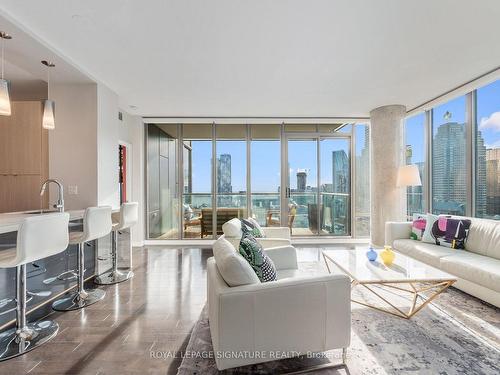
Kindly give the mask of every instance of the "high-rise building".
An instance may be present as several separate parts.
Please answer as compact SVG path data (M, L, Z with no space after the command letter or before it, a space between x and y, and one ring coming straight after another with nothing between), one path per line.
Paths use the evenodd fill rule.
M467 200L467 188L468 184L466 176L467 171L466 166L466 142L465 125L454 122L449 122L439 126L433 140L433 150L432 155L433 169L433 184L432 188L433 200L433 211L437 213L450 214L465 215L465 204ZM481 133L482 132L478 132L476 146L477 159L476 168L476 212L478 216L486 210L486 169L485 165L486 151Z
M486 215L489 217L494 217L500 215L500 148L495 148L486 150L486 169L487 173L486 186Z
M350 188L349 183L350 167L349 158L344 150L337 150L332 152L332 171L333 193L350 193Z
M433 149L432 158L433 166L432 170L433 174L433 184L432 188L433 200L433 211L437 213L465 215L465 204L467 197L466 185L465 140L465 125L454 122L449 122L439 126L433 140Z
M221 154L217 161L217 193L232 193L231 174L231 154Z
M307 183L307 171L304 169L299 169L296 174L297 182L297 190L298 192L302 192L306 191Z
M487 175L486 148L484 144L484 140L480 131L478 131L476 135L476 162L475 166L476 178L476 190L475 195L476 197L475 216L482 217L486 216L487 200L487 183L486 179Z

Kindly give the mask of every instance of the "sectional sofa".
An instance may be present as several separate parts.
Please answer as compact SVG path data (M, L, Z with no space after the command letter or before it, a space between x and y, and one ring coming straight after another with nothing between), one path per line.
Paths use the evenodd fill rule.
M385 228L385 242L396 250L420 261L449 273L457 277L457 281L453 286L500 308L500 222L486 219L468 218L472 221L464 251L410 239L411 228L412 222L387 222Z

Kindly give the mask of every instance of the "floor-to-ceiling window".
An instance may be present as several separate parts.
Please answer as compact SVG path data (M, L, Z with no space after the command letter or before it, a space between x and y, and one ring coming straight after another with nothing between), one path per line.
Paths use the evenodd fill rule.
M278 124L258 124L251 126L250 160L251 200L251 208L252 216L258 221L261 226L281 226L281 206L280 202L281 170L281 145L280 140L281 126Z
M467 183L466 152L466 97L462 96L436 107L432 111L432 206L432 211L436 214L446 214L465 215L467 208Z
M422 183L423 185L425 182L425 160L426 148L425 144L426 134L426 114L423 112L410 117L405 120L405 127L404 131L405 135L405 165L417 165ZM425 198L423 192L423 186L407 186L407 215L410 220L415 213L423 214L426 208Z
M488 85L480 88L476 91L475 112L475 211L475 216L500 220L500 79Z
M222 124L216 126L216 212L217 234L222 234L222 225L229 220L233 218L243 218L247 217L247 143L247 125L237 124Z
M152 239L210 239L222 234L222 224L231 219L252 216L263 226L288 226L294 236L328 235L333 236L369 236L369 139L368 126L364 124L171 124L158 125L149 124L147 128L148 177L148 236Z
M406 164L417 164L421 173L422 187L408 188L408 215L424 212L429 209L435 214L464 215L500 220L500 100L500 79L478 88L419 114L409 117L405 120L406 144ZM430 142L431 148L425 146L426 141ZM432 182L427 181L429 174Z
M212 179L212 125L208 124L187 124L182 126L183 140L183 216L183 238L208 238L212 237L213 231L213 225L212 202L213 198Z

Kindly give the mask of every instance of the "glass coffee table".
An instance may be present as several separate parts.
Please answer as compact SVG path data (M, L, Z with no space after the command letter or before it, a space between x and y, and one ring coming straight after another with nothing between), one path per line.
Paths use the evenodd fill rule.
M361 287L373 294L376 300L381 301L384 307L374 305L367 302L352 299L353 302L384 312L404 318L409 319L427 305L456 281L454 276L419 261L401 253L395 252L395 258L392 264L387 266L382 262L379 255L376 261L369 261L366 255L367 249L358 248L350 250L323 250L322 254L329 273L333 272L331 267L335 266L342 272L348 275L351 279L351 290L357 287ZM398 307L389 297L385 297L377 290L379 287L396 289L403 293L408 293L411 297L411 305L408 310ZM383 250L375 249L378 254ZM424 291L429 296L423 296Z

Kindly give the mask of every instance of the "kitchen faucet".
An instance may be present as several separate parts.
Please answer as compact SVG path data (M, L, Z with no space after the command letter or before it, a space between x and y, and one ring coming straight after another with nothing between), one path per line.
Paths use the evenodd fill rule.
M53 208L55 208L60 212L64 212L64 206L63 189L63 185L58 181L54 179L47 179L42 185L40 191L40 197L41 195L42 197L45 192L46 188L49 183L55 183L58 187L58 198L57 203L53 205Z

